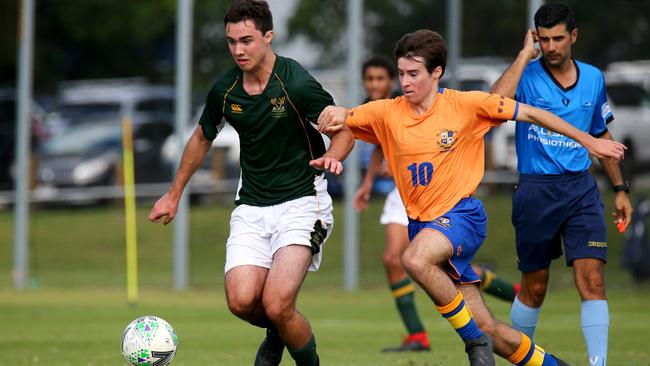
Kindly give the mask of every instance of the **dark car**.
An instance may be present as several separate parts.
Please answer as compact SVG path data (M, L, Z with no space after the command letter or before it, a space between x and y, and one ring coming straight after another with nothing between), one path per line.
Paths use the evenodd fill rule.
M14 186L14 180L12 172L15 158L16 122L16 100L14 90L6 87L0 90L0 191L12 190ZM31 133L31 145L33 150L37 149L40 142L46 138L46 134L42 128L41 122L45 113L36 103L32 102L30 107Z
M15 139L15 101L13 97L6 94L4 95L0 95L0 191L12 189L13 185L13 181L11 175L11 167L14 161L15 147L14 143Z
M122 125L120 121L112 119L95 121L70 127L66 132L52 138L41 147L38 175L38 179L40 192L47 191L52 195L56 195L59 188L102 186L110 186L121 183L122 175ZM171 123L153 120L147 116L135 115L133 121L133 143L135 183L169 182L171 178L171 171L161 158L161 147L165 140L174 131ZM92 197L88 197L88 201L93 201Z

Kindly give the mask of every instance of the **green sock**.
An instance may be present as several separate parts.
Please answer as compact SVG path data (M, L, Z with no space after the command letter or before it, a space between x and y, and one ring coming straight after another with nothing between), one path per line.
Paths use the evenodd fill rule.
M306 345L301 348L295 349L287 346L287 350L296 363L296 366L319 366L319 359L316 350L316 342L313 334L311 338Z
M397 283L390 284L390 288L395 299L398 311L409 334L425 331L423 325L419 317L415 304L414 298L415 286L408 277Z
M482 269L483 273L481 277L482 284L481 285L481 289L485 292L507 301L513 302L516 295L514 285L511 283L502 279L495 273L491 271L486 269Z

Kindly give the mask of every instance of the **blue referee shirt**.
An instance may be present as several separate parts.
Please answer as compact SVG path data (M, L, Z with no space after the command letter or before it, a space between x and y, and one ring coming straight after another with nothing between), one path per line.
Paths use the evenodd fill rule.
M556 81L540 58L528 64L523 73L516 92L515 100L552 112L579 129L596 137L600 137L607 132L607 124L614 119L607 101L604 78L600 70L590 65L578 61L572 60L577 67L577 82L565 89ZM516 148L518 159L518 171L523 174L540 175L562 174L587 170L591 163L588 151L574 140L536 125L519 121L516 125Z

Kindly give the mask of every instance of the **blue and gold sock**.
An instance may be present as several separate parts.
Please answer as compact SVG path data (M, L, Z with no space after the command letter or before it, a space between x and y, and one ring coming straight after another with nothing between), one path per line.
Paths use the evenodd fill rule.
M538 346L525 334L521 333L522 339L518 349L510 356L506 359L511 363L518 366L558 366L558 362L556 358L550 354L546 353L544 349Z
M442 306L436 306L437 309L445 319L446 318L455 329L464 342L477 339L481 337L482 333L475 322L469 309L464 302L462 294L459 291L457 295L449 304Z
M390 284L390 288L400 315L405 326L409 334L412 334L424 331L424 327L421 321L416 308L414 298L415 286L408 277L400 282Z

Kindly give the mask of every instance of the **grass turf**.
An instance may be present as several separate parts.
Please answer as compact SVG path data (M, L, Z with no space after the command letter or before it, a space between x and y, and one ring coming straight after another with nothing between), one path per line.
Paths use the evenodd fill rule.
M223 258L231 206L198 206L191 211L191 289L181 293L170 291L172 228L146 223L149 202L140 203L138 228L141 295L139 304L133 307L126 304L123 217L120 207L38 210L33 213L31 224L31 256L32 288L18 293L11 288L12 219L10 212L0 212L0 365L125 365L119 353L119 338L126 323L143 314L154 314L169 320L179 333L180 349L173 365L250 365L264 332L238 320L227 311L223 291ZM448 365L467 364L462 345L448 323L440 318L421 290L416 297L421 316L431 337L433 352L423 354L390 355L378 353L382 347L397 344L403 330L386 284L381 262L383 247L383 230L377 223L382 201L377 199L361 218L361 291L349 293L340 290L342 219L339 204L335 213L338 225L325 250L325 259L320 271L308 277L299 300L299 309L309 318L316 335L321 358L324 365ZM619 266L622 240L610 224L610 264L606 267L611 316L609 365L650 365L650 353L647 348L647 329L650 322L648 285L636 285ZM541 317L537 340L542 346L573 364L586 364L585 348L580 328L580 302L572 283L572 274L559 259L553 266L550 292ZM497 194L483 197L489 220L488 240L477 256L477 260L495 264L502 277L517 279L512 228L509 221L510 207L509 194ZM488 303L499 319L508 320L509 304L487 297ZM283 365L293 364L286 352ZM608 195L604 202L610 206L612 199Z

